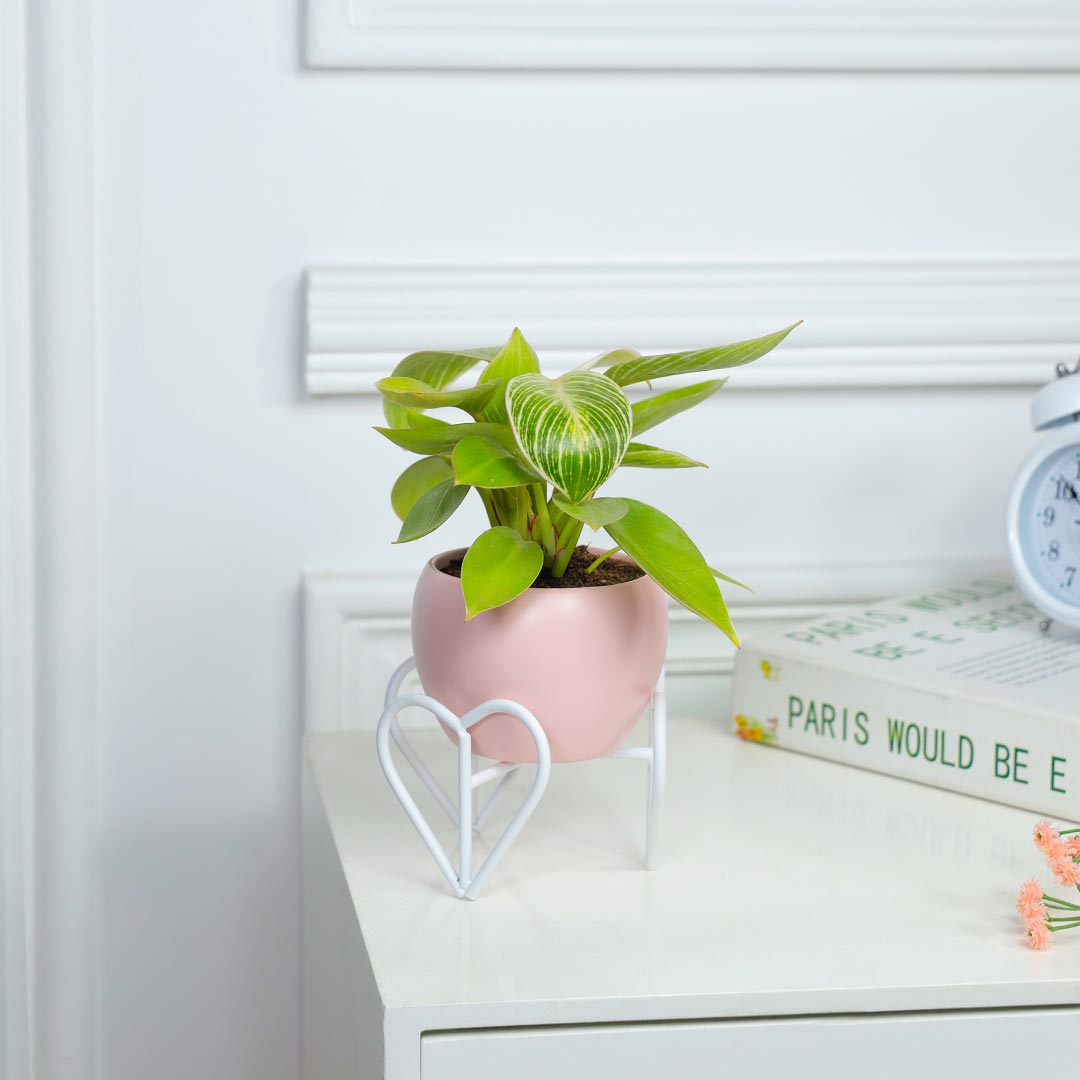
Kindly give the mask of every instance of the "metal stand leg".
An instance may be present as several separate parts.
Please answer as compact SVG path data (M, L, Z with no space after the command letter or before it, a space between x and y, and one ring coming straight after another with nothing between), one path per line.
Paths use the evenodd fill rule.
M412 657L397 668L389 682L376 735L378 758L391 788L458 899L474 899L538 804L550 777L550 747L542 727L530 711L515 702L503 699L488 701L460 718L431 696L399 693L406 677L416 666ZM474 876L472 872L472 836L483 829L523 763L500 762L483 768L471 749L470 726L495 713L506 713L518 719L529 730L537 750L536 773L528 793ZM666 750L666 699L663 672L650 700L648 746L622 749L608 756L615 758L646 761L648 782L646 820L645 868L651 871L657 862L665 784ZM458 744L457 802L453 801L400 728L399 713L409 706L422 707L456 733ZM400 778L389 748L391 739L458 832L459 858L455 867ZM482 805L478 805L474 793L482 786L492 782L496 785Z

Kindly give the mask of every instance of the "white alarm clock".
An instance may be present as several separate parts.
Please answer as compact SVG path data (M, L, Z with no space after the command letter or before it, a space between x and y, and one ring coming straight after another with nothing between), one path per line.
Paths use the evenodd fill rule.
M1009 556L1018 583L1031 602L1052 619L1080 628L1080 422L1080 364L1073 370L1062 364L1057 367L1057 378L1039 391L1032 404L1032 420L1036 430L1050 432L1025 459L1014 481L1009 500L1007 518Z

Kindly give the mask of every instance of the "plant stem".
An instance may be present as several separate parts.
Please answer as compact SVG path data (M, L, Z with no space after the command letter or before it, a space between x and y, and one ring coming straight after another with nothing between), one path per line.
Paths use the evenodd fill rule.
M583 523L573 520L571 525L560 538L561 547L557 554L551 570L551 577L560 578L564 575L575 549L583 527Z
M531 539L531 505L527 494L519 489L511 489L510 494L513 500L515 514L514 519L514 526L523 539Z
M1044 895L1042 903L1046 906L1061 910L1072 910L1080 912L1080 906L1067 901L1062 900L1056 897L1052 897Z
M618 545L603 553L592 562L586 569L586 574L591 574L608 558L615 553L622 549Z
M488 518L491 527L495 527L499 525L498 515L493 496L490 490L482 488L475 488L482 499Z
M549 502L548 505L548 511L555 531L557 536L562 534L570 520L569 516Z
M532 508L536 515L540 542L544 550L545 566L550 566L556 557L556 541L554 528L549 514L544 484L536 483L530 486L532 498Z

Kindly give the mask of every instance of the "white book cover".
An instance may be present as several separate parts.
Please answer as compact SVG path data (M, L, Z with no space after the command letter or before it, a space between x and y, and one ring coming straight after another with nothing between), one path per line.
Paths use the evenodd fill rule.
M996 576L874 604L775 631L746 642L736 658L733 692L733 731L742 739L803 752L1071 820L1080 818L1080 632L1057 624L1046 627L1044 618L1008 578Z

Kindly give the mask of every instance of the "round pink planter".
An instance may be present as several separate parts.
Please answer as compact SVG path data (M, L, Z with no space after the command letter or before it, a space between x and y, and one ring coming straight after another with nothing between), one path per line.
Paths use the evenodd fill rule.
M510 603L465 621L465 606L460 580L436 569L464 553L463 549L439 554L423 567L415 592L412 613L412 640L417 669L424 690L461 716L485 701L502 697L521 703L537 717L549 740L553 763L585 760L611 753L624 743L646 706L664 663L668 632L668 608L664 592L647 576L622 584L574 589L530 589ZM525 727L507 714L494 714L471 727L474 754L515 763L536 761L535 747Z

